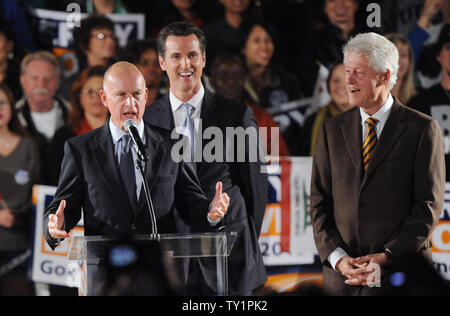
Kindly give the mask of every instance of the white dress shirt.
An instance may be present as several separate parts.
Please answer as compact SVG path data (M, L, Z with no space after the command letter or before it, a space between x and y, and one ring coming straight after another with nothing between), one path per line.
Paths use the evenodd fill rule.
M375 114L371 116L365 112L361 107L360 110L361 119L362 137L362 142L367 134L368 127L365 121L370 117L375 118L379 121L376 125L376 130L377 138L379 139L386 122L390 114L394 100L390 93L386 102ZM340 247L338 247L329 255L327 259L335 271L336 269L336 265L339 260L343 257L348 255L345 250Z
M171 106L172 111L174 118L175 126L178 133L182 134L181 131L185 118L185 112L181 104L188 103L194 107L194 111L190 117L194 120L194 124L196 135L197 136L199 129L199 122L201 111L202 104L205 93L205 90L202 84L199 90L189 101L185 102L180 100L173 94L170 89L169 95L169 99Z

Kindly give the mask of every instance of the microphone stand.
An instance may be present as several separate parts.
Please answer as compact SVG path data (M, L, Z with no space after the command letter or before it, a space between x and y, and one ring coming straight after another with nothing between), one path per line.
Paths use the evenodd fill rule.
M138 159L135 161L137 169L139 170L142 178L142 182L144 191L149 209L150 217L152 225L152 232L150 236L150 239L160 241L160 236L158 233L156 218L154 209L152 201L148 184L146 180L143 166L144 166L147 159L140 154L138 149L137 151L136 149Z

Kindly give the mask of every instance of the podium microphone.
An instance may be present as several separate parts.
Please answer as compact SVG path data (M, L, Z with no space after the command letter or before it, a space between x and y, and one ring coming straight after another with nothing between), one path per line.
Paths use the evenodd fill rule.
M145 177L144 166L148 159L147 150L140 137L138 132L137 127L136 121L129 119L124 123L124 127L128 132L132 139L135 146L136 151L138 155L138 158L136 162L136 166L140 172L142 178L142 182L144 191L146 198L149 210L150 217L152 225L152 231L151 238L159 240L159 237L155 212L152 201L149 188L148 183Z
M148 157L146 148L141 139L138 132L136 121L135 121L131 119L127 119L129 120L125 121L124 126L125 130L127 130L132 139L136 149L136 151L142 161L146 162L148 161Z

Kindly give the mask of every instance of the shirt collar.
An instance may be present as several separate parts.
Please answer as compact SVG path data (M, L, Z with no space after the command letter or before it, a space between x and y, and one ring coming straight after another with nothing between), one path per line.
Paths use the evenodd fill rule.
M111 132L112 140L113 138L113 143L116 144L125 134L125 132L114 124L111 118L110 117L109 124L109 128ZM142 119L141 122L141 123L137 125L138 133L142 140L144 140L144 124Z
M391 96L390 92L386 102L385 103L375 114L371 116L365 112L361 107L360 109L360 113L362 121L363 122L364 122L370 117L375 118L380 122L384 123L387 119L390 113L392 106L394 102L392 95Z
M171 106L173 112L177 111L180 106L185 103L188 103L193 106L196 111L201 105L205 92L205 90L202 84L201 85L199 90L189 101L185 102L184 102L178 99L172 92L172 90L170 90L169 94L169 98Z

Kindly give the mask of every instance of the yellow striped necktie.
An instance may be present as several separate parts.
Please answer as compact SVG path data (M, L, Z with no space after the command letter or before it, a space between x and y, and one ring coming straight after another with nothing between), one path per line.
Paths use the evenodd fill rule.
M374 151L377 141L377 136L375 127L378 120L374 118L370 117L364 122L368 125L368 130L363 142L362 149L363 156L364 170L367 171L369 163Z

